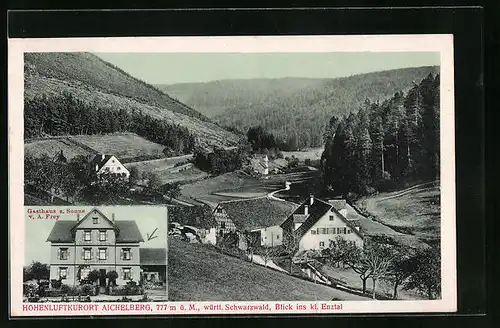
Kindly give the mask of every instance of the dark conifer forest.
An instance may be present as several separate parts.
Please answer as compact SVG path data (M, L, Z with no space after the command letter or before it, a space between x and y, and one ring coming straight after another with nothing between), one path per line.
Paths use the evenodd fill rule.
M368 194L375 191L389 190L402 187L412 183L439 179L439 111L439 74L435 75L431 73L419 83L414 85L407 93L397 92L390 98L382 102L371 102L367 100L357 113L353 113L341 119L333 116L328 123L324 135L325 150L322 156L322 163L325 193L354 197Z

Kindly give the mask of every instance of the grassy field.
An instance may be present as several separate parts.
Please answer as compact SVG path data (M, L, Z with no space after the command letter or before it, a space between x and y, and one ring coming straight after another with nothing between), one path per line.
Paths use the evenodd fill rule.
M125 167L130 170L132 167L136 167L141 172L152 172L157 174L162 184L177 182L190 182L199 180L208 177L207 173L199 169L192 164L188 162L192 155L185 155L176 157L166 158L155 160L136 162L126 163ZM174 166L179 163L185 163L178 166Z
M358 223L363 234L367 236L388 236L390 237L400 244L403 245L409 246L413 248L419 248L425 246L421 240L415 236L410 234L399 232L392 228L378 221L364 216L360 214L351 206L347 203L347 218L350 220L357 220Z
M226 200L257 197L262 196L285 187L285 181L292 182L292 186L297 186L307 196L310 190L315 187L315 182L318 178L318 171L309 171L305 169L292 173L271 175L266 179L261 179L253 177L239 171L228 173L215 177L198 181L181 186L181 192L185 199L197 199L213 205ZM297 196L296 194L282 193L276 196L292 201L297 201L303 196Z
M320 147L322 148L312 148L307 150L301 151L283 151L283 156L286 157L291 157L292 155L298 158L300 162L306 160L304 159L309 159L313 161L318 160L320 159L323 152L324 148Z
M349 268L339 268L325 265L321 268L321 272L335 279L339 283L347 287L361 291L362 291L362 281L359 277L359 275ZM393 287L390 283L383 280L378 280L376 288L376 293L388 298L392 298L393 292ZM426 299L414 291L406 291L401 288L403 287L398 287L398 299L407 300ZM368 279L366 287L369 294L371 295L373 284L372 280Z
M440 238L440 192L439 181L437 181L416 186L400 191L388 193L383 193L370 197L364 198L358 201L357 205L360 209L373 215L375 220L399 232L414 236L420 240L432 243Z
M286 274L219 253L213 246L201 244L192 244L169 238L169 263L168 268L169 290L169 301L300 301L331 300L335 298L341 300L368 300L362 297L293 277Z
M117 134L97 135L86 135L72 136L69 138L86 146L95 150L99 153L108 154L113 154L120 159L132 158L140 156L158 155L162 155L164 146L147 140L132 133L115 133Z
M106 154L112 154L118 157L119 160L131 159L142 156L161 156L164 146L149 141L133 133L112 133L114 134L96 135L86 135L64 136L41 138L26 141L24 150L36 156L40 156L44 153L50 156L54 156L62 150L65 156L68 160L79 155L90 155L99 153Z
M32 156L39 157L45 154L51 157L55 156L62 150L64 154L68 160L74 157L81 155L87 156L96 153L85 148L72 142L66 137L55 137L53 138L41 139L28 142L25 143L24 148L25 154L31 154Z
M132 167L136 167L140 170L157 171L163 170L167 168L173 168L176 164L189 161L192 157L192 155L186 155L182 156L172 157L167 158L163 158L154 160L134 162L126 163L125 166L129 169Z

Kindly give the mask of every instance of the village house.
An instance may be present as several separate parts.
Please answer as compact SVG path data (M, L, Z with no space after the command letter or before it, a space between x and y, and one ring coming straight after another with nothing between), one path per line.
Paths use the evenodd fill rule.
M128 180L130 173L126 167L113 155L97 154L91 161L92 169L93 167L98 175L107 172L121 176Z
M330 242L335 240L339 236L348 241L354 242L357 246L362 247L364 238L356 221L347 220L347 202L343 199L335 199L327 201L318 199L311 195L308 199L301 204L281 225L282 229L286 232L295 234L299 239L299 250L318 250L330 247Z
M214 215L217 225L217 237L220 238L230 232L238 233L238 247L244 250L248 248L246 234L248 234L260 240L260 245L265 246L277 246L283 244L283 231L280 225L295 209L298 205L289 202L264 197L240 200L226 201L219 203L214 210Z
M216 245L216 235L217 223L212 212L209 207L205 208L202 206L192 206L168 205L169 229L169 233L177 231L182 234L192 235L202 243L212 244Z
M63 284L72 285L78 285L80 280L86 278L90 271L97 270L100 274L98 284L103 290L108 283L107 273L114 270L118 275L116 282L120 286L131 280L139 282L142 272L153 272L162 280L162 274L165 270L158 267L162 263L166 267L166 254L155 253L156 258L152 260L153 256L149 254L144 259L144 264L142 258L147 250L139 247L144 240L135 221L131 220L116 220L113 213L110 219L99 210L95 208L89 212L82 218L78 214L76 220L57 220L47 239L51 244L50 279L61 280Z
M139 248L140 262L142 273L143 280L147 282L162 282L166 285L166 272L167 268L166 263L166 248Z

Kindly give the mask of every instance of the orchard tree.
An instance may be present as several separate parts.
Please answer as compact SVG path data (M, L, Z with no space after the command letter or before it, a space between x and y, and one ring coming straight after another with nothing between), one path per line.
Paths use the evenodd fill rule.
M141 173L137 166L132 166L129 172L130 173L129 178L129 182L132 186L136 184L141 178Z
M361 260L364 266L368 268L370 272L370 277L372 280L372 298L376 300L376 285L378 280L385 277L388 274L393 257L391 249L389 245L374 243L370 243L366 246L365 246Z
M383 279L393 284L393 299L398 299L398 288L404 284L412 273L410 265L412 260L412 258L415 254L413 249L407 246L395 245L393 251L393 255L392 260L390 264L389 269L386 275Z
M441 292L441 262L440 247L431 247L424 249L419 249L414 257L409 260L409 269L411 273L406 283L404 288L408 290L415 289L422 293L427 295L428 299L432 300L440 296Z
M295 256L299 250L300 239L301 239L297 232L293 230L293 226L291 226L290 229L283 229L283 239L282 237L283 244L285 251L288 256L290 263L289 269L289 273L292 273L293 264L293 260Z
M256 250L260 247L261 241L259 234L253 233L250 231L244 231L243 235L242 233L242 238L244 238L245 243L247 247L246 250L247 254L250 258L250 261L253 262L253 256Z

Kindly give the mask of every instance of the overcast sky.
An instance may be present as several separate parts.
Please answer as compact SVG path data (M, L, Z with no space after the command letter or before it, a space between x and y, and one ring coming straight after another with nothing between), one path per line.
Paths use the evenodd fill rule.
M188 82L203 82L226 79L276 78L289 77L332 78L377 71L409 67L429 66L440 65L439 52L411 52L387 53L362 52L352 53L340 52L338 53L95 53L101 58L119 67L131 75L151 84L172 84Z
M166 247L167 239L167 211L165 207L151 206L105 206L97 208L105 215L111 218L111 214L115 213L115 220L135 220L145 242L141 243L139 247L144 247L157 248ZM29 219L26 210L25 221L25 250L24 265L28 265L33 261L38 261L49 264L50 262L50 242L46 242L52 228L56 221L47 219L39 220ZM62 207L55 206L53 207L44 207L44 209L53 209L66 211L67 208L76 209L84 209L87 213L95 207L82 206ZM76 224L77 214L65 214L58 220L73 220ZM154 235L159 237L147 241L147 234L151 234L155 228L158 228ZM35 209L38 207L28 206L24 209L30 208ZM81 214L82 218L86 214Z

